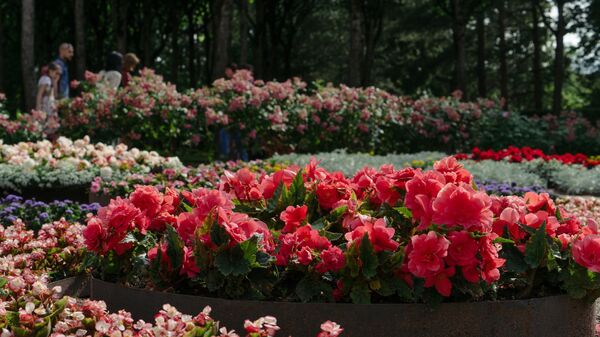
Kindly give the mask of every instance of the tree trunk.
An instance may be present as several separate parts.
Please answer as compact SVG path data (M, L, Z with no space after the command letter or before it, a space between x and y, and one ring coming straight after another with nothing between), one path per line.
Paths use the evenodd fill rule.
M375 58L375 50L383 29L383 14L384 8L382 8L383 4L380 0L373 5L378 7L373 9L368 13L364 11L363 17L365 21L365 34L366 48L362 64L361 85L364 87L371 85L372 70Z
M479 97L487 97L487 84L485 64L486 55L485 54L485 15L482 11L477 17L476 25L477 37L477 67L478 87L478 91Z
M188 10L187 16L188 24L188 28L187 32L188 36L188 67L190 82L190 88L195 88L197 81L198 77L196 73L196 44L194 34L195 36L196 29L194 21L194 14L193 10Z
M555 114L559 114L562 109L562 91L564 79L564 65L565 61L564 50L564 38L566 27L564 12L564 8L565 0L557 0L556 4L558 11L558 20L555 34L556 42L554 68L554 86L552 112Z
M83 79L86 68L86 45L85 41L86 37L85 30L85 0L75 0L74 10L75 22L75 46L76 54L75 52L76 74L76 78Z
M453 38L455 59L454 82L454 90L459 90L463 93L463 97L467 98L466 85L466 53L465 49L466 21L461 4L461 0L452 0L453 24Z
M153 50L152 49L152 40L151 36L152 24L152 14L151 5L147 2L143 4L143 18L141 34L142 54L142 59L143 65L147 67L151 67Z
M361 70L363 50L364 50L363 43L363 33L362 0L350 0L350 45L348 71L348 85L354 87L360 86L361 80Z
M4 30L3 26L5 25L0 24L0 92L4 92L4 51L3 46L5 39L4 34Z
M500 87L501 97L505 99L505 104L504 108L508 110L509 102L508 81L507 58L506 31L506 5L504 0L499 0L498 11L499 15L498 20L499 48L499 57L500 65L499 69Z
M270 43L268 46L268 52L265 52L267 64L265 75L267 79L272 79L280 77L279 56L278 52L280 48L281 34L282 24L277 24L278 15L277 10L277 0L268 0L267 3L268 4L266 13L268 20L267 25L268 31L268 35L270 38ZM285 18L280 18L281 22L285 20Z
M240 57L239 61L240 65L245 66L248 62L248 0L240 0L239 17L239 24L240 32L239 30L240 38Z
M256 22L256 34L254 51L254 63L255 77L259 79L264 79L266 70L265 67L266 33L265 16L265 0L255 0Z
M22 75L26 112L35 107L36 88L35 84L34 61L34 29L35 5L34 0L22 0L21 43L21 55Z
M532 26L533 57L533 63L532 67L533 73L533 84L534 88L533 92L534 108L535 113L541 115L543 110L543 93L542 80L541 57L541 47L539 23L538 10L538 0L531 0Z
M232 0L217 0L216 3L214 14L213 32L214 40L212 72L211 79L214 80L224 76L226 67L229 62L229 52L228 48L231 31L232 7L233 5Z
M125 0L114 0L111 2L111 6L113 21L114 29L116 37L116 50L122 53L127 53L127 32L128 6L129 2Z
M172 56L171 65L171 74L172 82L177 84L178 82L179 66L181 62L181 51L178 44L179 30L179 26L180 25L176 24L172 32L171 39Z

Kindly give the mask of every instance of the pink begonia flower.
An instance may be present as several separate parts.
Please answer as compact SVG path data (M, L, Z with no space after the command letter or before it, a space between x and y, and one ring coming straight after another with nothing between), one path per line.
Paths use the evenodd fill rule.
M450 184L446 184L432 204L433 213L432 217L432 221L437 224L441 224L449 226L461 225L468 230L473 230L485 232L491 231L493 214L490 209L491 205L491 200L485 192L477 192L469 185L461 182L460 185Z
M573 259L579 264L584 267L594 272L600 272L600 235L587 235L582 239L578 240L573 243L572 250Z
M408 270L414 275L418 277L425 278L433 276L444 270L445 266L444 259L447 255L450 242L445 238L432 231L426 234L416 235L411 238L411 249L408 258Z

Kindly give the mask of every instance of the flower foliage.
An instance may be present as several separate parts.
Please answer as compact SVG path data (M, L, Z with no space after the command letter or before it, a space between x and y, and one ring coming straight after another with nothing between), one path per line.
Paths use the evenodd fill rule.
M256 155L267 155L294 151L312 153L345 148L353 152L394 153L400 146L415 150L432 150L463 151L474 146L507 146L506 142L512 139L521 146L534 139L539 147L549 150L554 146L581 151L595 147L600 143L597 128L587 120L573 113L539 118L504 111L501 102L484 99L465 103L458 92L448 97L423 97L416 99L398 96L374 87L362 88L313 84L309 85L296 78L281 82L256 80L249 71L241 70L200 89L181 92L150 70L145 68L127 87L114 92L99 89L91 85L81 84L84 88L83 96L62 102L60 109L62 133L76 139L88 135L104 141L120 138L134 146L146 145L158 150L171 151L183 146L196 147L200 144L205 148L214 148L215 133L222 128L241 132L243 146Z
M520 148L511 145L510 147L496 151L489 149L484 151L476 147L472 151L470 154L462 153L456 155L457 159L489 160L516 162L531 161L537 159L541 159L545 161L555 160L563 164L578 164L590 167L600 165L600 161L581 153L571 154L573 153L555 154L550 155L545 153L540 149L535 149L527 146Z
M597 228L592 219L585 223L556 205L546 193L527 192L524 196L491 196L477 189L470 173L451 156L435 163L432 170L405 168L398 170L389 165L378 169L364 168L351 178L320 168L314 160L304 167L290 166L271 174L252 172L245 168L236 172L224 171L218 187L178 192L168 188L163 192L149 186L140 186L126 199L114 199L89 220L83 235L98 276L136 285L233 298L276 299L311 301L348 301L359 303L378 301L432 301L447 297L455 300L528 297L552 291L582 297L600 289L600 281L597 276Z

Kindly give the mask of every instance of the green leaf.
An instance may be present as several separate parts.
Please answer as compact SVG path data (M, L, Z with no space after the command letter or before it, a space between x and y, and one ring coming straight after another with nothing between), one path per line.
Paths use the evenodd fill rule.
M184 256L184 243L183 241L175 229L171 225L167 225L166 230L166 237L168 245L167 248L167 256L169 257L172 266L174 270L179 270L183 264Z
M405 207L397 207L393 209L397 211L397 212L403 216L408 219L412 219L413 216L411 210Z
M129 232L121 242L124 243L136 243L137 241L133 232Z
M500 256L506 260L506 270L516 273L522 273L529 269L528 265L524 260L523 254L512 244L502 244L503 248L500 251Z
M244 252L240 247L240 245L236 245L230 249L222 251L216 255L215 261L215 265L224 276L232 275L237 276L242 275L247 273L251 270L251 266L249 262L244 258Z
M301 301L305 302L309 302L314 296L316 291L316 287L314 278L309 275L304 276L298 283L295 290L296 294Z
M368 234L365 233L361 241L360 248L360 259L362 263L362 272L364 276L368 279L374 277L377 273L377 268L379 264L377 256L369 239Z
M10 326L14 327L19 325L19 314L18 312L10 311L6 311L5 316L6 321L8 324L8 326Z
M266 211L269 213L274 214L279 207L281 196L287 193L287 189L283 183L284 182L280 182L280 183L277 187L272 197L267 203Z
M342 206L338 207L331 212L331 216L333 220L334 221L338 220L341 217L347 212L348 208L347 204Z
M325 230L321 230L319 233L320 235L325 237L330 241L335 241L339 239L343 236L343 233L339 233L331 232Z
M8 282L8 280L4 278L0 278L0 288L3 288Z
M226 231L224 227L215 222L213 222L210 232L211 241L218 247L229 243L229 236Z
M311 223L312 230L313 229L317 230L321 230L325 227L326 223L325 224L326 220L324 217L322 217Z
M368 285L362 282L360 283L356 283L352 288L350 294L353 303L358 304L370 304L370 297L371 299L370 291Z
M303 170L299 170L296 175L289 189L290 199L292 205L299 205L303 204L306 194L306 189L304 184L303 175Z
M545 221L536 231L531 237L528 242L525 248L525 262L532 268L537 268L544 260L546 256L547 244L546 235L546 226Z
M251 238L250 239L245 241L240 244L240 247L243 252L243 257L250 265L254 265L256 262L256 257L258 250L258 238L256 235Z
M516 243L512 240L501 237L497 237L497 238L493 240L493 243L504 243L512 244Z
M225 279L220 272L214 269L210 271L209 271L207 275L206 281L207 287L209 291L213 292L219 289L224 285Z

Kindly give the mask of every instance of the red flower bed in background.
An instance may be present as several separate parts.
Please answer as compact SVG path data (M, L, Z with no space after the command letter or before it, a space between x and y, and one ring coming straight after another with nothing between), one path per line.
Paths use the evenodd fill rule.
M556 160L564 164L580 164L589 167L600 165L600 160L593 159L582 153L545 154L542 150L528 147L517 148L519 147L510 146L508 148L496 151L490 149L486 150L482 150L477 147L474 148L470 154L464 153L458 153L455 157L460 160L472 159L473 160L485 160L504 161L517 162L530 161L536 159L542 159L546 161Z

